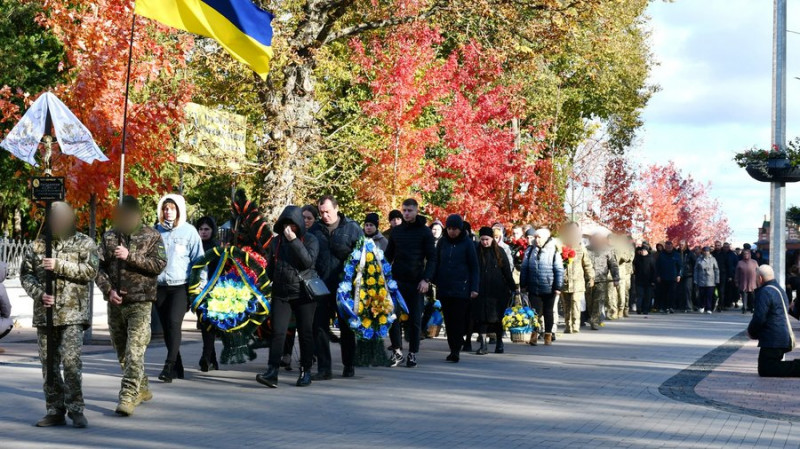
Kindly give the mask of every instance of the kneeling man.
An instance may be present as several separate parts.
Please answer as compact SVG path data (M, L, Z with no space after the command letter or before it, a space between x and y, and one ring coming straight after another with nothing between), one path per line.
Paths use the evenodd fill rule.
M763 377L800 377L800 360L784 361L784 354L793 350L795 346L795 337L789 321L786 291L776 282L772 267L763 264L758 270L758 288L755 293L755 310L747 331L749 338L758 340L760 349L758 364L758 374Z

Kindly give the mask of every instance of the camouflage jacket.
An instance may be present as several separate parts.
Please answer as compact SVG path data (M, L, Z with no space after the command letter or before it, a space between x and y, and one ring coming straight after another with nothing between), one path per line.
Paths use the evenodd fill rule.
M53 322L54 326L73 325L89 326L89 283L96 278L99 263L96 245L87 235L76 233L64 239L54 239L52 256L56 259L54 273L53 294L56 300L53 309ZM45 291L45 271L41 264L45 254L45 243L43 239L37 239L26 250L23 263L20 270L20 277L23 288L34 301L33 327L46 327L46 309L43 305L41 299Z
M587 249L582 245L574 248L576 255L574 259L567 264L562 291L565 293L577 293L586 292L586 285L592 285L594 280L594 270L591 258Z
M144 302L152 302L156 301L157 278L167 265L166 253L163 241L159 232L152 228L142 227L137 231L128 237L115 230L110 230L103 235L99 250L100 264L97 280L97 284L107 302L112 289L124 292L123 303ZM127 260L118 262L114 254L115 249L120 244L130 250ZM118 281L121 285L117 286Z
M588 252L594 269L595 277L595 283L606 283L610 281L619 282L620 278L620 274L615 253L612 248L606 248L597 250L589 248Z
M614 250L617 260L620 278L623 279L627 278L629 280L633 273L633 260L635 255L634 247L626 242L615 246Z

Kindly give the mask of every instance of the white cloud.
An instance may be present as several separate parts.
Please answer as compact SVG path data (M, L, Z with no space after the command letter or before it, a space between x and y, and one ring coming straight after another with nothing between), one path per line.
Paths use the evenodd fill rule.
M702 182L711 181L713 185L712 195L719 199L734 231L733 242L740 243L757 239L756 229L769 211L769 185L755 182L731 160L735 152L756 145L767 149L770 142L772 19L772 2L741 0L684 0L673 3L652 2L648 10L651 20L653 52L660 65L654 68L651 81L660 85L662 90L654 96L644 114L645 122L641 147L634 152L643 163L675 161L677 166ZM795 50L800 44L800 35L789 34L788 137L800 136L800 102L791 100L800 97L800 81L794 79L800 72L800 54ZM787 190L787 204L800 204L800 187L791 184ZM789 29L800 28L800 20L792 20L793 4L789 3Z

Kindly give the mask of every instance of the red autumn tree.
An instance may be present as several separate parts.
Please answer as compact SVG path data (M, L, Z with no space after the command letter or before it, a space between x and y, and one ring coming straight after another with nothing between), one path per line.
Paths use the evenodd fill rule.
M375 122L374 131L383 145L361 150L367 166L356 187L359 197L385 212L402 198L422 192L427 201L426 212L438 218L450 213L459 213L475 223L530 221L534 216L537 223L558 223L564 214L561 199L548 199L559 186L554 181L552 161L540 158L541 146L538 142L519 148L515 147L515 135L510 125L520 101L515 98L515 88L498 83L503 69L502 62L473 42L455 49L446 59L438 57L442 40L437 30L422 22L416 22L398 28L382 36L373 37L365 47L358 40L351 43L354 52L353 61L362 68L361 82L366 82L371 98L362 104L362 110Z
M638 197L635 190L636 175L627 159L620 156L609 159L605 167L605 172L602 182L596 187L597 191L596 200L593 205L592 210L593 217L598 223L615 232L622 233L627 233L631 232L638 205Z
M67 199L78 207L86 205L94 194L98 200L98 217L108 217L115 201L113 192L118 189L126 70L133 6L133 0L45 0L40 23L53 31L64 44L69 72L68 83L56 89L56 93L89 129L97 143L109 158L109 162L88 165L71 157L59 157L54 165L54 174L67 176ZM183 76L186 65L186 56L194 42L189 35L177 35L142 17L138 17L134 43L126 154L127 173L125 192L136 195L156 194L171 189L170 182L159 174L165 163L174 160L173 138L177 125L182 121L184 105L190 100L192 86Z
M727 219L722 213L718 202L709 195L710 185L703 185L678 169L672 161L665 165L652 165L643 173L639 196L642 200L639 219L642 228L641 232L644 238L652 243L659 242L669 239L675 242L684 240L690 245L705 245L717 240L726 240L731 234Z
M412 196L414 191L426 188L426 180L423 175L425 150L439 141L437 124L427 117L449 91L448 75L452 68L437 58L436 46L442 42L441 34L423 22L415 22L395 28L383 38L375 37L365 46L360 40L351 40L352 61L363 70L356 80L367 84L371 96L370 100L362 103L362 110L374 123L373 130L378 139L376 147L360 149L367 167L355 186L360 199L372 205L386 213L406 197Z

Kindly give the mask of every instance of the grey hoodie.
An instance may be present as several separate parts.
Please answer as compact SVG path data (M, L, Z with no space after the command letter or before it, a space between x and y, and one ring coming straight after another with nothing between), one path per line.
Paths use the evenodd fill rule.
M7 275L7 266L5 262L0 262L0 336L13 325L13 320L10 315L11 313L11 304L5 287L2 283L4 282Z

